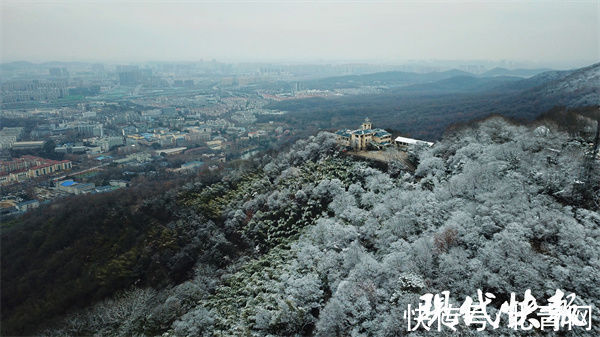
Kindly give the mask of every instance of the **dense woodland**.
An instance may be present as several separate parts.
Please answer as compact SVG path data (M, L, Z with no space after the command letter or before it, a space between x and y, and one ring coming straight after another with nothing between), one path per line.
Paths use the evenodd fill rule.
M596 124L581 115L597 118L595 110L581 111L554 109L530 126L517 125L498 117L449 130L432 148L410 148L417 168L411 173L394 161L384 166L358 160L339 151L332 134L324 132L296 143L289 150L260 157L220 176L179 184L153 183L141 188L64 200L2 225L2 334L9 334L147 336L167 333L174 336L250 335L255 336L397 336L407 333L403 313L408 303L417 304L419 295L449 290L457 302L481 289L502 296L531 289L536 298L545 298L557 289L576 293L583 303L600 307L600 289L596 286L600 271L600 167L590 159ZM508 335L517 333L502 327L486 334ZM597 324L594 331L576 330L581 335L598 335ZM461 326L462 334L475 334L474 330Z

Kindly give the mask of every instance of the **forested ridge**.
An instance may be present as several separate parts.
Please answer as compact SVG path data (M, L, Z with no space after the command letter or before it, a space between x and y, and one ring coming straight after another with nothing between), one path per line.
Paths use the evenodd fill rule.
M554 121L570 114L554 111L543 121L531 126L515 125L499 117L451 130L431 148L411 148L417 169L412 174L394 162L383 168L341 153L332 134L324 132L294 144L288 151L263 157L225 174L220 181L191 182L183 186L155 186L161 193L122 195L108 194L105 201L89 197L40 210L2 227L2 334L146 336L164 334L174 336L395 336L407 334L403 310L419 302L419 295L449 290L456 303L476 294L477 289L496 294L499 301L514 291L519 297L529 288L538 299L550 297L556 289L576 293L584 304L600 307L600 213L599 161L591 161L592 169L586 171L595 125L575 115L571 130L558 127ZM463 326L457 327L463 335L522 335L501 325L499 329L482 332ZM594 336L600 332L596 324L593 331L576 330L576 334ZM498 310L499 303L494 302L490 310Z

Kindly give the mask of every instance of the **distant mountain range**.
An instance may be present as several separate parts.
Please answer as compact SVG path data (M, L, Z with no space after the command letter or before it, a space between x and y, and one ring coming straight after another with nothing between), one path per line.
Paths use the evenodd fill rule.
M347 75L316 79L306 81L302 82L303 87L309 89L328 89L351 88L367 86L395 87L434 82L460 76L474 76L473 74L463 71L454 69L449 71L425 73L421 73L394 71L376 73L360 75Z
M553 96L577 95L562 104L572 106L588 105L598 103L600 98L598 94L600 86L600 63L583 68L566 71L547 71L525 79L513 76L457 76L430 83L418 84L398 89L398 92L418 92L430 94L479 92L518 93L528 96L545 97Z
M558 104L568 106L582 106L598 104L600 100L600 62L593 65L575 70L561 71L545 71L528 78L500 75L503 68L496 68L491 71L479 76L457 70L424 74L395 72L391 72L345 77L339 77L323 80L328 84L333 82L340 83L352 83L356 85L367 83L375 84L376 83L385 84L394 87L389 89L391 93L410 95L419 94L432 95L466 93L479 93L518 94L519 96L538 99L548 99L559 100ZM536 72L540 70L518 69L514 71L521 74ZM408 85L401 85L404 83L412 83ZM484 74L493 74L492 76Z
M493 90L499 88L503 90L509 90L511 86L521 81L522 79L518 77L505 76L489 77L479 77L472 75L461 75L430 83L415 84L410 86L397 88L395 92L407 94L441 94L456 93L481 92Z
M576 93L578 87L585 85L589 87L586 91L591 91L592 87L597 86L599 63L587 67L575 70L559 71L544 69L518 69L510 70L503 68L495 68L480 75L477 75L456 69L447 71L426 73L401 72L397 71L358 75L339 76L312 80L303 82L303 87L309 89L324 89L357 88L367 86L376 86L398 94L427 94L474 93L485 92L512 93L524 91L547 85L552 86L545 90L545 94L554 95L565 90ZM557 83L563 79L569 82L562 84ZM590 96L586 100L594 98Z
M541 73L551 71L553 70L548 68L528 69L512 69L512 70L500 67L496 67L481 74L481 76L487 77L502 76L530 77L534 76Z
M455 123L464 123L495 114L523 120L533 120L541 114L557 106L565 106L570 108L600 106L600 63L579 69L564 71L547 71L528 78L513 76L480 76L456 70L443 72L424 74L397 72L390 72L356 76L345 76L312 81L322 88L360 87L366 85L377 85L385 90L380 94L345 96L326 99L322 98L290 100L272 104L270 108L289 112L278 118L291 123L302 123L320 129L350 127L359 123L368 115L376 125L384 125L388 128L398 130L404 134L430 140L438 139L447 127Z

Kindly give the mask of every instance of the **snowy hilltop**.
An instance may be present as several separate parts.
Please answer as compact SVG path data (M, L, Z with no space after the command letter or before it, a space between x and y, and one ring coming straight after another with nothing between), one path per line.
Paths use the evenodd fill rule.
M406 309L419 305L421 295L450 293L448 298L459 305L469 296L477 301L479 289L496 297L486 308L491 318L507 310L500 304L509 303L512 292L520 302L528 291L541 305L558 290L578 297L576 304L600 307L600 288L595 286L600 270L600 214L595 203L582 199L581 174L590 144L551 126L517 126L496 117L450 133L432 147L413 147L409 152L417 167L413 174L390 162L385 168L340 153L332 134L322 133L296 143L290 150L258 160L251 170L233 171L219 183L191 184L171 195L177 215L170 228L186 228L185 234L193 238L168 264L188 262L189 278L161 287L139 286L55 321L45 333L49 335L109 335L218 336L398 336L407 334ZM493 336L521 335L504 316L495 330L490 324L481 332L460 322L455 327L462 335ZM598 170L588 187L586 197L599 201ZM456 335L449 327L442 327L442 332L418 330L421 335ZM594 336L600 333L596 324L591 330L574 326L576 334ZM175 231L170 238L171 245L178 245Z

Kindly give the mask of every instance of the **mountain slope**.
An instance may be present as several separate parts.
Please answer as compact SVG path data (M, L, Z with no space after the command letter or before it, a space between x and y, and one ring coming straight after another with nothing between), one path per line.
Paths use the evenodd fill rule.
M522 105L522 109L527 109L533 117L538 114L557 106L563 106L571 108L595 106L600 106L600 63L572 71L550 72L544 73L516 83L519 86L528 88L517 94L506 98L501 104L508 106Z
M566 106L571 107L591 105L596 105L600 104L600 62L593 65L563 74L557 78L547 82L539 87L534 89L526 94L533 95L538 95L543 98L560 97L561 103Z
M443 79L435 82L411 85L406 87L397 88L394 92L401 94L416 94L420 93L430 95L439 94L462 93L478 93L511 88L514 83L518 84L522 78L508 76L486 77L464 76L456 76L447 79Z

